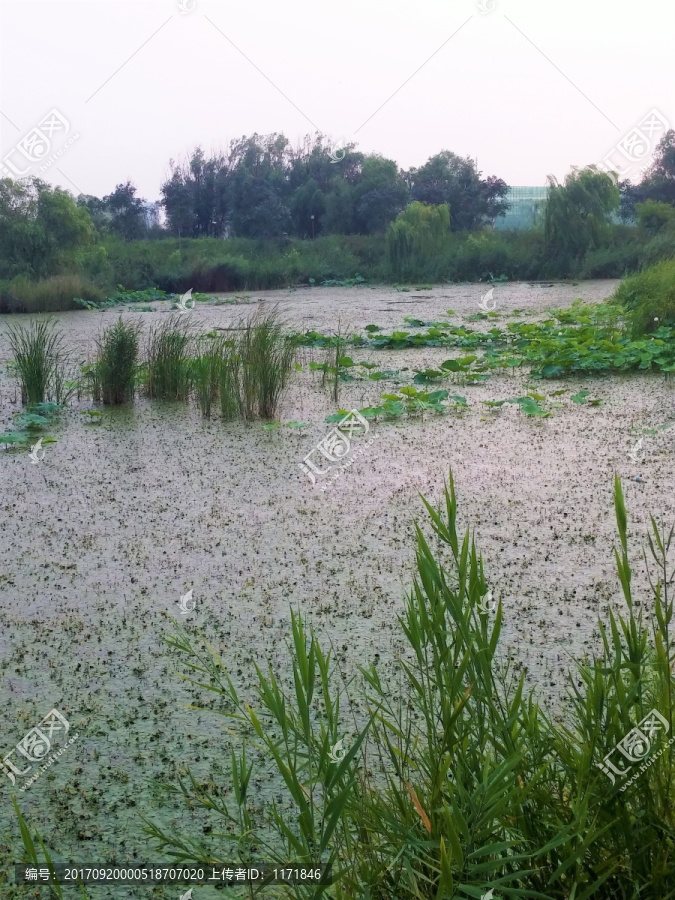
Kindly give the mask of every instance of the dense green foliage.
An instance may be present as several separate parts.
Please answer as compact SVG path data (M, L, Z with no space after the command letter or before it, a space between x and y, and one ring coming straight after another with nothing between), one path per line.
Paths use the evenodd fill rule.
M380 234L411 199L434 205L446 203L457 210L456 229L475 230L503 211L506 183L493 176L483 180L472 160L444 151L430 158L424 166L403 173L394 160L355 151L354 145L335 151L323 136L307 137L302 145L294 149L283 135L256 135L231 142L227 153L208 157L198 147L184 163L171 163L171 175L161 188L171 233L185 237L231 236L269 239L286 235L309 239L324 234Z
M95 230L90 217L85 210L77 206L69 193L59 188L52 188L38 178L27 179L17 182L7 178L0 180L0 277L24 275L34 279L56 274L55 268L62 260L72 259L75 251L93 241Z
M79 254L70 264L75 271L32 282L24 275L0 283L0 311L51 311L115 305L106 299L129 293L161 290L169 294L182 293L190 288L203 293L261 290L306 285L395 282L400 280L389 264L384 235L364 236L332 236L312 240L267 241L204 238L192 240L165 239L125 242L113 237ZM653 236L641 229L621 225L610 227L605 245L588 252L581 263L564 272L547 252L543 232L535 231L508 232L450 233L441 251L429 258L425 268L413 277L431 283L489 280L501 276L506 279L525 281L573 276L581 278L620 277L643 266L675 255L675 229L663 228ZM160 298L152 294L145 302Z
M431 205L446 205L450 208L452 229L458 231L475 231L504 212L507 207L505 197L508 185L501 179L491 176L484 181L479 178L473 160L461 158L449 151L443 151L429 159L427 163L418 169L412 169L408 177L411 184L411 199Z

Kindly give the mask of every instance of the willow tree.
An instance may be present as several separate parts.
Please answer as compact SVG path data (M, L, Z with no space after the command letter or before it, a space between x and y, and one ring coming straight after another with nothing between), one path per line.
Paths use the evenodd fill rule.
M574 168L561 185L553 176L548 176L549 191L545 211L545 238L549 257L556 268L567 274L580 266L587 251L598 248L610 232L609 215L620 206L620 192L611 179L592 165L580 170Z
M397 278L429 277L431 265L447 246L450 221L450 212L447 204L432 205L414 201L406 207L390 225L386 233L387 253L391 268Z

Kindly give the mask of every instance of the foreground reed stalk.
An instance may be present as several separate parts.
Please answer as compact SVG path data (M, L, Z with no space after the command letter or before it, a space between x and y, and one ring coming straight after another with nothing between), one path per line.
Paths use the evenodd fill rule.
M243 414L242 403L241 378L241 369L236 340L225 341L223 347L219 386L220 394L221 412L223 420L228 421L235 419Z
M482 559L467 528L462 541L457 534L457 500L451 474L441 508L424 501L440 550L432 551L420 527L416 527L416 575L399 624L407 642L390 682L377 664L360 669L360 688L348 679L298 614L292 613L288 672L256 666L257 698L241 697L220 656L195 630L179 627L166 641L182 657L188 683L220 695L230 773L226 786L184 770L172 795L183 795L188 810L212 817L213 824L191 837L185 831L141 817L156 848L182 864L219 867L231 862L234 847L241 867L253 866L262 858L274 864L314 870L318 863L332 866L332 886L276 884L274 896L326 900L465 900L491 897L521 900L672 900L675 889L675 775L670 743L673 737L672 571L669 560L675 529L661 530L652 517L649 536L651 612L646 624L634 601L627 538L627 516L620 481L615 477L614 502L619 542L615 555L626 612L601 625L601 655L575 666L561 723L554 724L525 688L525 673L516 674L498 651L504 608L491 610ZM27 861L52 867L51 856L39 836L33 837L14 799ZM255 777L249 746L273 771L274 802L269 803L270 781Z

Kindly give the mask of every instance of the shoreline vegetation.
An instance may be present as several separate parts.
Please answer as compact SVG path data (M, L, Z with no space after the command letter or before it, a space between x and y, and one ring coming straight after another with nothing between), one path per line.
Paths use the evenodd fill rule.
M675 257L675 130L665 133L640 184L622 181L593 165L571 171L562 182L548 177L547 198L534 204L530 227L521 231L495 227L509 211L508 184L496 176L483 177L473 162L444 149L418 168L402 171L394 160L358 152L351 144L337 154L320 134L294 150L284 135L255 136L232 142L228 155L206 156L198 147L187 161L170 164L171 175L161 186L161 202L153 204L138 197L131 181L100 198L53 188L38 178L0 179L0 312L59 312L109 302L116 292L216 293L314 286L572 280L624 277Z
M538 232L485 232L461 236L448 235L447 247L418 263L413 257L406 265L390 261L384 236L330 236L312 241L295 239L288 242L201 238L181 241L171 238L127 243L110 238L76 261L60 261L69 271L34 280L24 275L0 280L0 313L56 312L81 309L90 304L94 307L113 302L116 294L127 292L145 292L149 303L159 291L173 296L192 289L203 294L227 293L322 286L345 287L392 285L402 289L429 284L577 281L604 278L619 278L638 271L654 256L652 241L643 241L626 226L616 226L607 246L586 254L581 264L563 272L548 260L543 235ZM675 253L675 236L669 254Z

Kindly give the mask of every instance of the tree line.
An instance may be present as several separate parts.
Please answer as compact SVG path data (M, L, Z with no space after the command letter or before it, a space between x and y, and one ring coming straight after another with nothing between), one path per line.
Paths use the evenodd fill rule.
M323 136L307 137L297 149L282 135L244 137L231 143L228 152L208 156L198 147L182 162L170 161L169 172L162 184L160 204L148 204L127 181L102 198L81 194L77 198L36 178L0 180L0 281L22 278L32 281L74 271L105 288L123 281L143 286L162 283L167 290L204 274L199 267L226 266L228 282L270 287L302 280L351 277L368 269L372 277L482 278L496 272L511 277L569 276L592 271L598 277L616 277L672 255L675 248L675 130L663 136L651 164L639 184L614 180L592 166L573 171L561 182L550 176L548 197L539 225L525 233L493 232L490 225L507 210L507 184L495 175L483 178L473 161L445 150L431 157L423 166L405 171L381 155L360 153L351 145L335 150ZM166 246L160 254L159 243L148 238L178 238L178 251ZM184 254L188 244L201 240L202 256ZM318 247L311 264L297 255L312 246ZM267 251L275 258L267 272L261 261ZM161 204L166 223L159 225L156 213ZM612 224L617 210L625 225ZM254 244L259 262L250 262Z
M170 161L170 173L161 186L161 202L166 218L165 234L186 238L209 237L281 238L285 235L305 239L327 234L380 234L412 200L434 205L447 204L452 211L451 230L473 231L490 222L507 210L505 181L493 175L484 179L473 161L446 150L434 155L423 166L403 171L395 161L376 154L363 154L352 143L335 149L323 135L307 136L299 147L293 148L284 134L260 135L232 140L226 153L207 155L197 146L184 161ZM137 196L135 186L127 181L103 199L80 194L78 205L86 207L98 229L130 240L150 236L159 230L147 224L147 202Z

